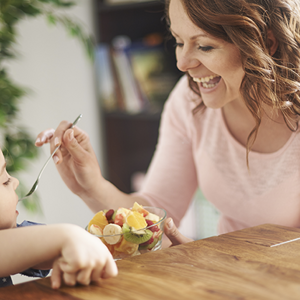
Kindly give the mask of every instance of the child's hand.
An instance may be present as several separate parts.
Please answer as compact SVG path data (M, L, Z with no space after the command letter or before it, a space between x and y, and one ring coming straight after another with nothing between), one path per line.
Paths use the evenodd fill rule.
M61 250L61 256L54 260L52 274L51 276L52 288L60 288L62 280L68 285L74 286L77 282L84 285L88 285L92 281L97 281L101 278L106 278L118 275L117 267L107 247L97 238L91 235L82 229L77 227L71 228L70 232Z

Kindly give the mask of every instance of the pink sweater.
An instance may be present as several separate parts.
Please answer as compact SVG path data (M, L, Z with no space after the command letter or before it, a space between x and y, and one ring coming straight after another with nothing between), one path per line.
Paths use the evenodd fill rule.
M224 122L221 109L207 109L202 113L193 114L192 110L195 105L195 98L198 102L200 98L188 88L187 76L183 76L171 94L165 105L160 128L160 134L158 144L144 183L139 195L145 198L154 206L165 208L168 214L178 226L181 219L184 215L198 186L208 200L219 210L221 215L218 226L219 234L267 223L278 224L293 227L300 227L300 135L293 133L285 146L275 153L265 154L250 151L249 157L250 171L248 171L246 163L246 149L231 136Z

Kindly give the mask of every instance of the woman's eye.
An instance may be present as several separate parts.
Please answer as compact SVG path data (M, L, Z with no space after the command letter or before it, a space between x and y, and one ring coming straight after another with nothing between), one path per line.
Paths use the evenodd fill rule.
M214 48L211 46L206 46L202 47L204 46L199 46L198 49L204 52L208 52L212 50Z
M183 43L177 43L177 41L174 45L175 48L179 47L183 47Z
M11 178L10 178L5 182L2 184L7 185L11 182Z

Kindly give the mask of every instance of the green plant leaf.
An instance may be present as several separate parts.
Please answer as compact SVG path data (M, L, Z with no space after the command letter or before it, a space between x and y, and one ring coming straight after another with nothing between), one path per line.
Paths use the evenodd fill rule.
M48 22L52 25L56 25L57 21L56 17L52 14L48 14L47 17Z
M44 16L49 24L56 26L60 25L73 37L78 39L85 48L88 58L93 59L94 51L93 37L85 33L84 26L70 16L66 14L66 10L76 5L75 1L59 0L0 0L0 131L3 137L2 151L7 161L7 171L11 174L17 174L20 170L24 171L27 167L28 161L36 158L38 154L37 149L34 144L34 139L28 134L24 128L16 128L15 123L17 117L18 109L21 100L29 91L29 89L16 84L10 77L5 67L6 60L14 59L18 55L15 49L18 37L16 28L22 19L35 18L38 16ZM30 211L39 211L39 204L37 194L21 203ZM20 184L19 189L23 195L27 193L29 189ZM64 14L60 14L63 10Z

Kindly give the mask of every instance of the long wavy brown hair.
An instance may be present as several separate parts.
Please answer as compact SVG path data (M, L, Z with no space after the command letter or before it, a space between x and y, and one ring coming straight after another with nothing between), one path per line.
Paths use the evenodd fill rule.
M297 131L300 112L300 11L298 0L172 0L181 1L188 16L194 24L211 35L234 44L239 50L241 54L242 64L245 74L240 89L241 94L256 123L247 140L247 165L249 152L257 136L261 121L264 103L280 111L284 118L286 125L293 131ZM278 47L274 55L270 56L267 34L270 28L278 42ZM201 96L197 85L188 74L190 88L196 93ZM170 0L166 0L166 21L170 25L168 14ZM202 101L196 109L205 108Z

